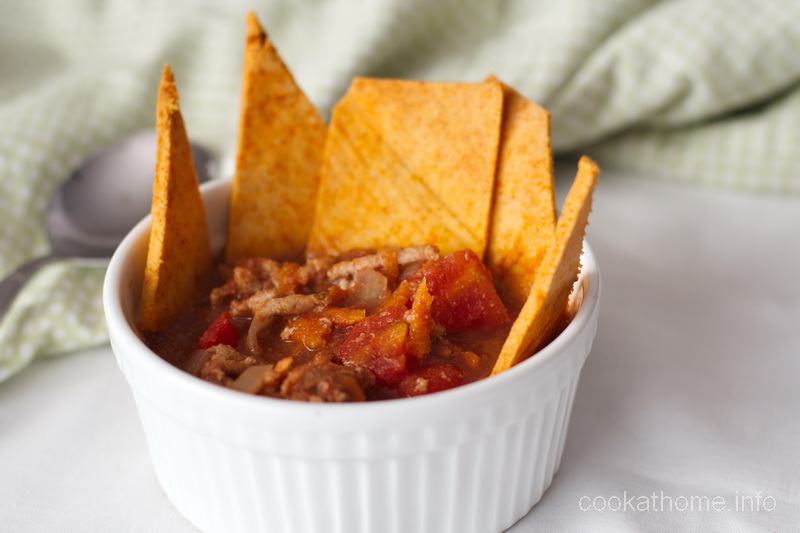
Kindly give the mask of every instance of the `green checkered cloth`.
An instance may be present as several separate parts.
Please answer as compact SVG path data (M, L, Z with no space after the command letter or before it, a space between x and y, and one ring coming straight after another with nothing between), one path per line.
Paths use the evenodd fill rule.
M310 99L327 115L355 75L450 81L480 81L491 73L549 109L553 116L553 146L558 153L579 151L594 156L600 163L671 181L774 193L800 193L800 158L794 153L800 139L800 2L760 0L595 1L505 0L268 0L197 2L186 0L135 2L74 0L0 3L0 277L9 273L25 261L49 251L43 219L50 197L73 168L101 147L135 130L153 127L157 83L163 63L168 62L175 73L191 138L216 153L229 173L235 148L245 13L254 9ZM22 292L0 326L0 381L9 377L38 355L58 354L106 341L100 294L103 271L61 262L42 269Z

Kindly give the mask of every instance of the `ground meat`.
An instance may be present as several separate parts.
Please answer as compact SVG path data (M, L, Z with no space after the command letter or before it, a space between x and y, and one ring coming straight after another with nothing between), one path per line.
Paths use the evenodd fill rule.
M280 264L268 259L248 259L239 262L231 268L229 267L220 268L220 274L226 281L222 286L212 290L210 297L212 305L217 306L228 305L231 301L245 299L258 292L267 289L274 289L275 285L273 279L280 271Z
M223 306L236 301L245 300L258 293L272 294L274 296L285 296L295 293L300 288L317 279L320 269L326 268L326 262L321 258L302 267L293 262L279 263L271 259L261 258L251 258L238 261L232 268L228 267L221 269L222 279L229 278L221 287L213 289L211 293L211 303L215 306ZM327 260L332 262L331 258Z
M262 280L252 271L243 267L235 267L233 271L233 276L232 280L241 295L252 294L260 290L262 290L269 280Z
M374 385L374 376L367 370L361 367L353 368L327 362L313 363L296 368L289 372L281 387L281 395L286 398L301 401L338 402L364 401L366 397L364 390Z
M262 291L242 302L234 302L231 306L231 315L236 316L242 316L248 314L260 319L264 319L278 315L288 317L324 309L329 301L324 295L312 295L296 294L280 297L274 297L274 293L270 291Z
M351 276L359 271L369 269L376 269L382 266L382 257L376 254L360 257L352 260L340 262L335 264L328 270L327 275L328 279L333 281L347 276Z
M271 259L265 258L248 258L237 262L236 267L248 270L261 281L266 282L272 281L280 274L281 268L281 263Z
M209 358L200 371L199 377L205 380L222 385L228 385L234 381L244 370L253 365L263 363L263 359L256 356L243 354L232 347L224 344L219 344L208 349Z
M369 269L383 269L389 271L395 270L398 266L430 260L438 259L439 255L438 250L432 245L403 248L397 251L384 249L377 253L356 258L351 260L339 262L330 267L327 274L329 281L353 275L359 271ZM390 277L396 278L396 274Z
M226 306L238 296L238 288L234 280L230 279L221 286L213 289L210 294L210 299L211 305L217 307Z
M273 289L267 289L265 290L259 291L248 298L231 302L229 309L231 316L237 317L250 316L254 315L253 309L256 307L274 299L277 297L277 292Z
M310 286L315 289L315 292L320 292L326 283L327 279L326 275L328 270L334 263L335 259L330 256L323 256L308 259L304 265L300 266L296 274L299 285L304 286Z
M402 265L415 262L420 262L438 259L439 257L439 252L437 248L431 245L422 245L424 246L409 247L399 250L398 255L398 263Z

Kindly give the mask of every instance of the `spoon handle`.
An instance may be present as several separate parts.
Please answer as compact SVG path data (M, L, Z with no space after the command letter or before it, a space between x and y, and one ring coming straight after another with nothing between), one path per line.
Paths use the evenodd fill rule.
M22 265L0 282L0 323L1 323L14 300L22 288L32 276L35 273L42 267L61 258L53 254L50 254L45 256L34 259Z

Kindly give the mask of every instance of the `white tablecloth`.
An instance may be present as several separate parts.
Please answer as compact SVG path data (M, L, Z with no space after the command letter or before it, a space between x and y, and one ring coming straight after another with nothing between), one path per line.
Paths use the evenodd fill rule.
M601 267L603 295L599 332L582 374L561 467L544 499L509 531L516 533L547 531L728 531L795 531L800 529L800 281L800 198L742 194L664 184L606 170L597 194L588 237ZM0 385L0 532L196 532L170 504L156 481L130 392L107 346L53 359L38 360L21 374Z

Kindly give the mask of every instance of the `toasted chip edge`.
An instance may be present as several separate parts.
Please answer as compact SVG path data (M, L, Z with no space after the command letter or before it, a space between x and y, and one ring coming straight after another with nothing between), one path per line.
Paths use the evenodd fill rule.
M495 77L491 75L486 80L500 84L503 91L503 114L500 144L496 170L494 196L492 204L485 262L491 271L504 297L517 309L524 304L556 226L555 200L550 132L550 113Z
M287 259L296 256L305 247L311 227L317 195L320 169L327 128L323 118L300 87L253 12L248 15L242 75L242 90L235 171L232 187L225 253L227 262L246 257L264 256Z
M159 331L176 319L183 310L189 306L207 279L212 262L205 210L191 153L191 148L179 106L179 96L171 69L165 64L158 94L156 127L158 135L152 206L152 222L142 289L139 327L144 331Z
M548 247L527 300L515 321L492 370L492 375L502 372L540 349L560 332L563 326L570 294L580 271L580 258L585 230L592 207L592 197L600 170L597 164L584 155L579 162L576 178L568 194L551 243Z

